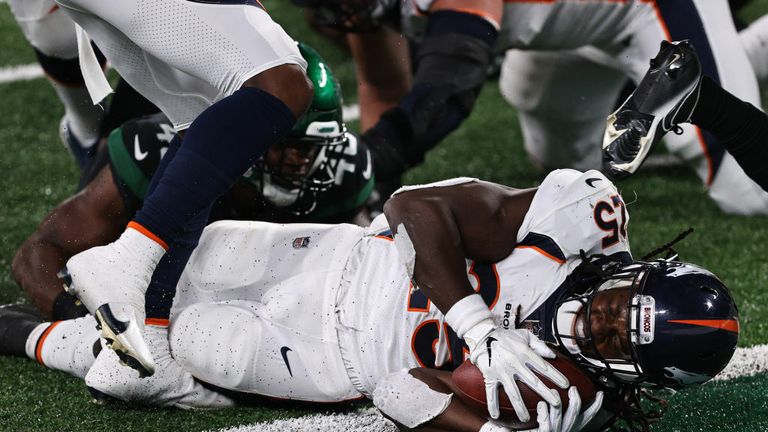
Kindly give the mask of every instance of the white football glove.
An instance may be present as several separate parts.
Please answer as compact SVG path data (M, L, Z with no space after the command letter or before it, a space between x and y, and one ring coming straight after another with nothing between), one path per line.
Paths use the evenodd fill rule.
M487 404L490 416L494 419L499 418L498 385L502 385L519 419L524 422L529 421L530 416L516 384L515 378L527 385L543 398L549 405L560 406L560 399L556 392L552 392L533 372L534 370L562 388L567 388L569 384L568 379L541 357L555 358L555 354L540 340L526 329L509 330L497 327L491 319L485 319L474 326L464 334L464 338L470 348L470 359L481 371L485 379Z
M543 401L537 405L537 421L540 427L525 432L576 432L580 431L596 416L602 405L604 395L602 391L597 391L594 402L582 412L581 407L582 402L576 387L571 387L568 392L569 398L569 404L564 416L562 414L562 405L557 407L549 406Z

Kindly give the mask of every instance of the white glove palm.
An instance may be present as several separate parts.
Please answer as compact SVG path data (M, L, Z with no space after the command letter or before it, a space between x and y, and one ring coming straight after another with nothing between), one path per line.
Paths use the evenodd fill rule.
M498 385L502 385L520 421L526 422L531 419L515 381L517 379L524 383L542 397L551 406L560 406L559 396L548 388L533 372L534 370L562 388L567 388L569 384L567 378L542 358L555 358L555 354L540 340L525 329L507 330L498 328L489 318L477 324L463 336L470 349L470 359L480 370L484 376L486 388L486 397L489 413L493 419L499 418Z
M537 407L537 420L539 427L526 432L577 432L583 429L598 413L602 405L604 395L602 391L598 391L592 404L582 412L581 408L582 402L580 396L576 387L571 387L568 392L569 398L569 404L564 416L562 414L562 406L552 407L541 401Z

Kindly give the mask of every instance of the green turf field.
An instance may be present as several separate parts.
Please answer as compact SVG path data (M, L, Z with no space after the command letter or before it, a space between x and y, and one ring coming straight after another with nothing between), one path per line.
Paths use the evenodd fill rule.
M713 270L730 286L740 306L742 330L741 347L768 344L768 217L725 217L707 197L698 179L685 168L647 170L619 186L630 208L630 236L635 254L639 256L691 226L697 230L677 248L684 258ZM0 304L25 300L11 277L10 264L15 250L49 210L74 191L78 172L57 138L57 126L63 111L50 85L44 79L0 84L0 253ZM124 410L93 405L81 381L47 370L28 360L0 358L0 430L98 431L103 430L205 430L301 415L309 411L296 409L243 408L213 412L185 412L177 410ZM495 82L489 82L474 113L466 124L428 157L427 163L408 174L408 182L425 182L455 176L473 176L521 187L535 186L545 175L533 169L523 154L519 130L513 110L502 100ZM663 431L768 431L768 375L763 374L709 385L672 396L669 414L654 430ZM355 101L353 67L343 52L324 42L305 27L298 11L286 0L266 0L265 5L295 38L309 42L325 55L341 79L348 104ZM0 68L35 62L34 57L12 18L7 4L0 3ZM768 10L768 0L755 1L743 14L748 21Z

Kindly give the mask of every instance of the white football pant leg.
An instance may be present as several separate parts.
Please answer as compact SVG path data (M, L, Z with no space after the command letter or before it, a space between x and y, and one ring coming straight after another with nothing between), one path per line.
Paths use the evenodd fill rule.
M268 69L285 64L296 64L306 68L306 63L299 52L296 44L262 8L248 5L222 5L182 0L58 0L60 4L89 35L101 50L112 65L130 85L164 111L177 129L185 128L206 108L240 88L246 80Z
M743 30L739 33L739 37L753 68L760 85L764 90L768 84L768 15L765 15L752 23L749 27Z
M563 51L553 52L508 50L502 68L499 83L502 94L509 103L517 109L524 140L524 148L534 163L547 170L558 168L573 168L581 170L600 169L601 147L605 118L612 110L626 78L622 72L590 61L574 51Z

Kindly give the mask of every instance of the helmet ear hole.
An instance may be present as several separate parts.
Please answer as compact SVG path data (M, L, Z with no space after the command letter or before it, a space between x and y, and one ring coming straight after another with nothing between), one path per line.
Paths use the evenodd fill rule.
M718 294L718 291L714 288L710 286L704 285L700 287L702 288L701 289L712 295L713 297L717 298Z

